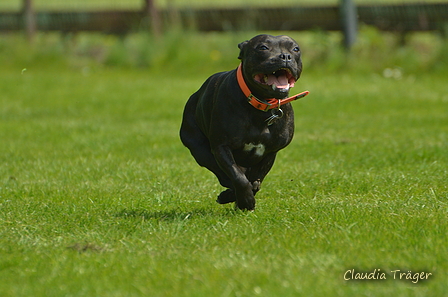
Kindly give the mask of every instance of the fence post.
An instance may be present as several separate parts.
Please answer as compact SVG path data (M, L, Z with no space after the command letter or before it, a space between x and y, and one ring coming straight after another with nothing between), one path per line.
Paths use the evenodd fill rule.
M340 12L341 18L344 37L344 47L349 50L356 40L358 24L357 15L357 10L355 5L352 0L341 0L340 5Z
M32 0L23 0L23 18L25 26L25 31L29 42L32 43L34 40L37 30L36 14L35 13Z
M161 24L160 15L158 9L156 8L155 1L157 0L144 0L145 4L145 12L146 16L150 18L151 30L153 34L158 38L161 34Z

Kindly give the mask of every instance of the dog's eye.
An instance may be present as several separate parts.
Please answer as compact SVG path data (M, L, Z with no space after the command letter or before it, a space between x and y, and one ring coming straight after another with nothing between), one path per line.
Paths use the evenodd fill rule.
M296 52L300 52L300 48L298 47L296 47L292 49L294 50L292 51Z
M262 51L266 50L269 50L269 48L265 45L261 45L257 48L260 50L264 50Z

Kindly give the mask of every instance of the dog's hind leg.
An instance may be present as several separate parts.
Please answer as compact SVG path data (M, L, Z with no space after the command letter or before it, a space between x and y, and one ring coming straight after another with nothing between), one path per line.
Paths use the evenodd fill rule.
M223 191L219 194L217 199L216 202L218 202L220 204L225 204L229 203L234 202L236 201L236 197L235 192L234 190L229 188L229 189Z
M206 167L208 169L213 172L218 179L220 184L224 187L229 188L218 195L217 202L221 204L231 203L236 201L235 191L232 189L232 185L231 181L227 176L221 169L217 163L214 156L211 152L210 145L207 138L203 135L201 131L197 132L193 138L191 137L192 135L187 136L186 133L181 131L182 142L189 148L192 155L200 166ZM190 140L195 139L195 142Z
M180 132L180 136L181 140L186 147L190 150L190 152L200 166L205 167L209 170L213 172L219 181L222 186L228 188L232 188L232 183L230 179L219 166L214 156L211 151L209 140L207 138L199 128L192 117L184 116Z

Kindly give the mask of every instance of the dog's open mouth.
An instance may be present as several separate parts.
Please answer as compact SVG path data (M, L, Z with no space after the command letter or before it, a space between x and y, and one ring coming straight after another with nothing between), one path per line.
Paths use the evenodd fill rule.
M266 74L263 73L255 75L254 80L259 83L265 85L271 86L275 92L277 90L284 92L288 92L291 87L294 87L296 80L292 73L290 69L286 68L282 68L272 73Z

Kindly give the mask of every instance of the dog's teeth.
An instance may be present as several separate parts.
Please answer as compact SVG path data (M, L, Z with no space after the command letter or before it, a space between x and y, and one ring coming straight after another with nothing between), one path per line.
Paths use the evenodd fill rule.
M275 91L280 90L282 92L288 92L290 88L290 84L289 84L284 88L279 88L274 84L273 83L272 88Z

